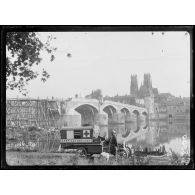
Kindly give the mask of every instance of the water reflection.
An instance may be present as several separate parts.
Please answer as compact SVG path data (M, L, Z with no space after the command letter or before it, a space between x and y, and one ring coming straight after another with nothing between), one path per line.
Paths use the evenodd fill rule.
M180 154L182 153L184 148L189 151L190 147L190 126L189 122L174 123L170 124L168 122L164 121L150 121L148 124L145 122L138 124L135 122L128 123L124 124L110 124L107 126L101 127L101 132L103 132L104 136L110 136L112 130L115 129L117 132L117 137L118 143L124 143L124 142L130 145L138 146L143 148L148 147L158 147L164 145L167 152L171 149L171 150L175 152ZM185 147L184 144L184 136L185 138Z

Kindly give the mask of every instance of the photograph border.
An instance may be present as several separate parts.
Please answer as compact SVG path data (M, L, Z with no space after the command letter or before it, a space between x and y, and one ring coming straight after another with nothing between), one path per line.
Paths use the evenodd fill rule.
M194 133L193 128L195 125L193 120L194 110L194 103L193 76L193 33L194 29L193 26L187 26L183 25L179 26L142 26L106 25L81 25L53 26L25 25L19 26L1 26L0 29L1 37L0 41L1 49L1 129L0 133L1 143L0 147L1 155L1 169L12 170L59 170L63 169L70 170L98 170L102 169L111 170L187 170L194 169ZM134 166L126 165L102 165L98 166L92 165L65 165L61 166L55 165L49 166L51 165L38 166L40 165L32 166L11 166L6 163L6 100L6 33L9 32L86 32L84 31L93 32L128 32L161 31L165 32L168 31L187 31L190 36L190 163L187 165L172 165L174 166L167 165L132 165Z

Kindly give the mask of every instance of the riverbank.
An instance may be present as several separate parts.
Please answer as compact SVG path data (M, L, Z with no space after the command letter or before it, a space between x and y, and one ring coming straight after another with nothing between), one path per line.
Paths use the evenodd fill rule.
M88 165L88 166L95 165L99 165L97 166L106 165L131 165L129 166L136 165L177 165L177 163L172 161L170 157L163 157L165 158L157 157L153 158L149 157L131 157L127 159L117 159L116 161L115 157L113 157L108 160L105 158L97 155L97 156L89 158L81 158L77 156L73 153L49 153L31 152L27 152L7 151L6 154L6 161L9 166L43 166L47 165L54 166L58 165L59 166L67 166Z

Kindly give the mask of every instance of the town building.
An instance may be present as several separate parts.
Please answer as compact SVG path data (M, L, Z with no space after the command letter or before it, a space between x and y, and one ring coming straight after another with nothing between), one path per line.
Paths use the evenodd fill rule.
M130 95L131 103L137 105L141 105L145 106L148 110L150 114L151 118L158 118L162 119L173 118L174 120L178 120L186 118L186 117L189 118L190 108L190 98L186 98L176 97L174 96L170 93L159 93L157 88L153 88L152 86L152 82L151 75L149 74L144 74L144 77L143 84L141 83L140 89L138 86L137 75L132 75L131 77L130 90Z
M117 95L113 97L109 97L109 96L104 97L104 100L109 100L138 106L147 108L151 119L166 119L166 120L170 118L174 120L186 119L187 117L189 120L190 110L190 98L186 97L187 98L176 97L170 93L159 93L158 89L157 88L153 88L152 83L151 75L148 73L149 74L144 74L143 81L140 86L139 88L138 83L137 75L131 75L130 80L130 94L128 95L120 95L122 96Z

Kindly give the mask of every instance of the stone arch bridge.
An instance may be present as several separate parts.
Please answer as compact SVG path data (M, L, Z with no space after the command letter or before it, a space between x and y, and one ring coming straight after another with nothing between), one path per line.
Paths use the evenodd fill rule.
M76 98L65 102L63 106L61 106L65 109L63 114L61 114L60 126L79 126L83 124L91 124L106 125L109 123L118 123L116 124L134 121L141 121L146 120L148 116L148 112L146 108L140 107L135 106L112 101L106 101L102 102L102 103L95 99L82 99Z

